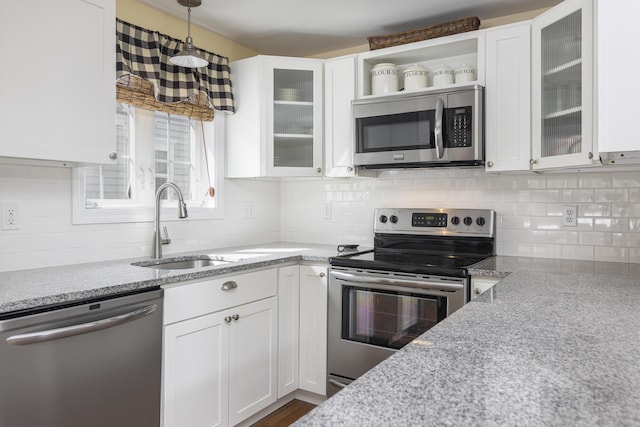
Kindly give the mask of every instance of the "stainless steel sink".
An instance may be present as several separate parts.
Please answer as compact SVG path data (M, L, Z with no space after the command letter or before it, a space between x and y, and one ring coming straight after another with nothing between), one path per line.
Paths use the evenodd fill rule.
M240 259L226 259L218 257L213 257L205 255L197 255L199 256L194 256L158 259L133 263L130 265L149 268L171 270L175 269L179 270L200 268L204 267L222 265L238 261Z

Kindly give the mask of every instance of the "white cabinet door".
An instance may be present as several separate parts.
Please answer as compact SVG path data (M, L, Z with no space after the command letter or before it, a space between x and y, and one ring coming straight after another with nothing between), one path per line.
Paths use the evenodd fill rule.
M299 364L299 355L299 265L278 268L278 384L278 399L298 389Z
M594 49L593 26L593 7L592 0L566 0L533 20L532 33L533 62L532 87L532 169L540 169L585 166L599 163L594 143L593 53Z
M228 425L228 358L229 326L224 322L225 312L220 312L176 323L164 327L163 396L163 427L180 427L184 426L199 427L222 426Z
M635 74L635 70L640 70L640 54L630 52L630 45L636 44L628 38L640 20L640 2L624 0L596 0L597 80L597 96L598 152L624 152L640 150L640 141L637 130L637 99L635 85L629 83L635 79L626 78ZM629 74L625 70L634 70Z
M323 116L322 61L317 59L268 56L261 55L231 63L231 68L237 112L227 117L226 155L227 159L226 176L230 178L239 177L322 176L322 122Z
M349 177L355 175L355 168L353 164L354 145L353 122L351 110L351 102L356 98L356 54L326 61L324 65L325 120L324 124L325 146L325 176L334 177Z
M115 0L55 0L34 0L28 1L0 1L0 38L3 42L3 58L11 58L14 64L4 63L0 70L0 81L2 85L0 100L0 158L16 158L26 162L54 161L54 165L93 164L109 164L115 162L108 157L115 151Z
M471 281L471 290L472 288L471 297L472 299L475 298L484 292L492 287L501 280L500 278L484 277L472 276Z
M230 425L235 425L273 403L277 400L277 297L272 297L267 299L240 306L226 311L231 318L229 338L229 419Z
M486 172L496 172L530 170L531 148L531 31L530 20L522 23L487 29L485 34L486 50L486 76L487 86L485 92L486 142Z
M327 298L328 286L326 265L311 266L307 265L300 265L300 272L300 389L326 396L327 331Z

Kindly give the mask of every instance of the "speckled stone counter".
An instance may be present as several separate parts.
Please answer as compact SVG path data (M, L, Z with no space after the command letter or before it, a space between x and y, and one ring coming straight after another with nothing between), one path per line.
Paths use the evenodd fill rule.
M298 421L296 426L499 426L640 426L640 265L497 257L474 266L472 274L504 278L498 284L443 321Z
M220 275L243 272L243 271L291 262L307 261L314 262L328 262L328 258L339 255L335 246L279 242L265 245L207 250L186 254L169 254L165 258L173 258L195 254L231 255L240 261L220 265L186 270L161 270L129 265L133 262L149 260L144 258L70 265L55 267L4 272L0 272L0 316L10 313L35 309L154 288L165 285Z

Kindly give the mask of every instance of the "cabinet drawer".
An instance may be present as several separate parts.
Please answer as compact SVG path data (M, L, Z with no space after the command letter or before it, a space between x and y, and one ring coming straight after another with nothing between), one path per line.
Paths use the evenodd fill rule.
M188 283L182 286L173 287L165 290L164 307L164 325L214 312L276 295L277 283L277 268L221 278ZM231 284L232 289L222 290L223 286L229 282L235 283L235 287Z

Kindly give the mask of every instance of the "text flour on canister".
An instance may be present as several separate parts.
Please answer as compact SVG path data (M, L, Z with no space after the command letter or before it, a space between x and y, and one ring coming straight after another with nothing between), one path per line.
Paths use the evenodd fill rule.
M410 91L420 89L428 86L428 70L421 66L416 64L415 64L410 67L404 71L404 91Z
M398 76L399 72L395 64L389 63L382 63L374 66L371 71L372 79L372 94L378 94L394 92L398 90Z

